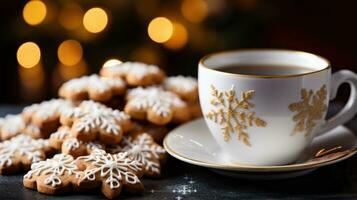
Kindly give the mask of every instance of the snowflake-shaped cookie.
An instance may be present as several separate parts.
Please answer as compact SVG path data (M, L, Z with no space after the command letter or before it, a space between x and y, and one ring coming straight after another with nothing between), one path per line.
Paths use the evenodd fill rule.
M101 69L100 74L105 77L118 78L124 78L129 85L134 86L146 86L160 83L164 80L165 76L164 72L158 67L154 65L149 65L144 63L136 62L126 62L120 64L107 67Z
M73 136L69 127L64 126L59 128L56 132L52 133L49 139L49 143L51 147L57 150L61 150L62 154L70 155L74 157L82 156L90 154L95 148L103 149L103 147L101 144L94 142L85 142L78 139Z
M126 152L131 157L136 160L143 165L144 173L147 176L157 176L161 174L161 163L166 159L166 153L165 149L161 146L155 143L152 136L146 133L136 135L135 137L128 136L130 137L124 137L121 144L118 148L114 149L110 149L111 153Z
M2 140L6 140L11 138L23 132L26 127L26 124L22 117L22 115L14 115L8 114L10 115L6 115L4 118L0 118L0 139Z
M63 110L69 109L74 107L74 104L70 101L62 99L53 99L48 101L44 101L40 103L25 107L22 114L24 119L28 125L30 126L26 128L25 132L29 135L34 138L48 138L50 133L58 129L59 123L59 119L61 114Z
M84 172L81 176L78 182L79 187L97 187L101 185L102 192L107 198L112 199L119 195L123 187L130 191L142 192L144 188L140 180L139 179L142 175L142 165L137 161L130 158L127 153L109 154L102 150L94 150L90 155L77 158L77 164L80 169L84 169Z
M110 100L113 96L118 95L124 93L126 88L124 80L118 79L106 78L102 78L95 74L89 76L83 76L79 78L72 79L63 84L59 90L59 96L60 96L66 99L76 100L80 100L91 99L97 101L105 102Z
M143 88L140 87L130 90L127 96L127 103L125 106L125 112L132 116L134 118L142 120L146 119L155 124L162 125L166 124L172 121L177 122L187 121L190 117L190 114L188 110L187 104L183 101L175 94L169 91L165 91L161 88L157 87L153 87Z
M192 77L186 77L179 75L180 76L169 77L164 81L163 85L164 89L173 92L179 96L184 100L186 101L193 102L198 100L198 84L197 79L196 79Z
M92 101L84 101L76 108L72 109L68 109L63 112L61 116L61 122L63 125L71 127L71 131L77 139L84 141L92 141L98 138L102 142L109 144L118 144L122 137L123 133L129 129L131 125L130 116L118 110L114 110L103 105Z
M26 135L19 135L8 140L4 141L0 143L0 174L10 174L15 173L23 169L28 169L32 163L37 162L46 158L46 154L45 153L49 150L48 145L48 141L41 139L33 139Z
M78 180L80 176L81 171L77 169L76 163L72 156L63 154L56 154L53 158L38 162L31 165L31 169L28 173L24 175L23 182L24 186L31 189L37 189L39 192L47 194L55 194L67 192L71 190L75 187Z

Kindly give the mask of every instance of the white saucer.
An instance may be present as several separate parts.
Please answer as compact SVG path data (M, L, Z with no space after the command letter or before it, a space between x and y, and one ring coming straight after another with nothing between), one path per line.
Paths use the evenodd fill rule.
M357 151L357 137L350 130L343 126L338 127L321 136L314 139L310 147L305 151L297 162L292 164L279 166L264 166L242 165L234 163L230 163L221 159L222 152L210 133L203 119L204 118L200 118L182 125L171 131L164 139L164 146L169 154L178 159L191 164L207 167L220 174L235 177L253 179L280 179L296 177L306 174L320 167L338 162L353 156ZM336 150L316 159L316 153L322 149L329 150L334 149ZM329 151L323 151L327 153Z

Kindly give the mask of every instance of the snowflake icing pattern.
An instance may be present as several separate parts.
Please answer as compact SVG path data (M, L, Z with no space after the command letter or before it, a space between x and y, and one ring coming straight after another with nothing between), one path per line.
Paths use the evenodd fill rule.
M290 104L289 107L290 111L298 113L293 116L293 121L296 122L293 134L297 132L305 132L305 136L309 136L314 129L317 123L317 121L321 119L327 109L327 106L325 102L327 95L326 85L324 85L315 93L311 90L301 89L301 101L294 103Z
M74 126L77 132L87 133L95 131L108 133L114 135L118 135L122 133L122 127L119 125L124 121L130 120L129 116L123 112L117 110L113 110L100 104L96 103L92 101L83 101L79 108L71 109L65 111L64 114L67 118L77 119Z
M90 155L86 156L79 157L78 160L82 161L88 164L87 168L84 172L84 174L80 181L93 181L98 180L98 175L103 182L112 190L121 188L125 184L135 185L137 184L141 185L138 175L142 170L142 165L138 161L130 159L127 153L109 154L102 150L96 149Z
M236 132L238 140L242 140L245 145L250 146L249 137L248 133L246 131L247 128L255 125L258 127L266 127L266 122L257 116L256 116L255 112L249 111L256 106L253 103L249 102L252 98L254 94L254 90L245 91L241 93L241 100L237 99L235 94L234 86L229 90L225 92L220 92L211 84L211 94L213 97L211 100L210 104L216 108L210 110L206 115L207 118L220 125L221 125L221 131L224 137L224 140L227 141L230 139L230 134Z
M129 156L141 163L145 169L148 173L148 174L159 175L161 170L160 163L160 158L164 157L166 152L164 148L159 145L156 144L153 139L149 134L145 133L138 135L135 139L131 137L123 138L122 144L125 146L120 150L123 152L127 152Z
M181 100L177 95L171 92L165 91L161 88L155 87L151 87L145 88L140 87L130 90L127 97L128 101L128 105L132 106L138 109L150 109L155 112L158 116L162 116L164 117L169 116L172 112L172 107L180 108L185 107L186 103Z
M36 140L26 135L19 135L9 140L3 141L0 145L0 168L7 167L11 166L14 162L18 160L18 155L21 157L34 163L44 159L44 155L42 149L47 146L48 146L48 141L46 140L40 139Z
M66 174L71 176L72 174L77 180L80 176L80 172L77 167L75 161L72 156L63 154L57 154L51 159L46 159L48 160L37 162L39 163L32 164L31 169L26 175L25 173L24 179L31 179L44 175L47 177L44 180L44 184L54 187L58 186L62 184L62 180L61 177L62 177Z

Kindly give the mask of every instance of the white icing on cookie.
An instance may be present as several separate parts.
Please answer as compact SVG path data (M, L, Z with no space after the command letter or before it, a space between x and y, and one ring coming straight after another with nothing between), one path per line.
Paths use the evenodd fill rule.
M169 91L165 91L161 88L157 87L151 87L145 88L140 87L130 90L127 96L129 106L132 106L137 109L151 109L159 116L167 117L172 111L172 107L182 107L186 106L186 103L180 99L177 95Z
M115 65L105 68L109 73L111 73L115 76L122 76L122 77L128 74L130 74L134 76L138 79L141 79L146 76L151 75L155 75L160 73L160 70L158 66L154 65L149 65L144 63L138 62L126 62L119 64Z
M123 80L119 79L103 78L95 74L94 74L90 76L81 76L83 77L73 79L68 81L62 85L60 90L71 93L82 93L86 92L90 89L101 93L112 90L113 86L115 88L121 88L125 87L125 83Z
M0 132L3 138L9 138L15 136L20 133L25 129L26 125L21 115L14 115L8 114L10 115L5 116L5 118L0 118Z
M63 140L69 136L70 136L71 133L69 128L60 128L60 129L50 135L50 139Z
M44 121L50 119L54 117L56 118L60 116L61 112L61 111L66 109L71 108L74 106L72 102L67 100L61 99L53 99L48 101L44 101L38 104L34 104L30 106L24 108L23 113L29 116L31 116L31 118L36 118Z
M33 163L37 162L41 160L42 160L41 153L41 149L48 146L48 140L39 139L37 140L33 139L30 137L26 135L19 135L9 140L4 141L0 143L0 167L10 166L14 163L13 162L14 159L18 159L17 156L23 156L27 159Z
M79 147L84 143L76 138L68 138L70 139L66 139L63 143L63 146L70 150L75 150L79 148Z
M96 142L91 142L87 143L86 147L89 152L91 152L95 150L96 149L102 150L103 148L104 147L100 144Z
M65 174L70 175L74 174L76 178L79 178L80 174L80 172L77 167L75 161L72 156L63 154L57 154L51 159L46 159L48 160L38 162L31 165L31 170L23 177L26 179L30 179L34 177L32 176L39 176L44 175L47 177L44 181L45 184L50 186L55 187L62 184L61 176L64 176Z
M144 133L139 135L134 139L131 137L123 138L122 143L123 147L118 151L123 152L127 152L129 156L133 158L143 165L147 171L150 171L155 173L158 174L160 173L160 164L159 157L166 153L165 149L159 145L155 144L151 135Z
M87 90L88 80L88 76L82 76L84 77L76 78L72 79L64 83L61 87L64 91L71 92L79 93L86 92Z
M193 92L191 91L197 90L198 84L197 79L196 79L192 77L185 77L180 75L178 76L172 77L168 77L164 82L163 84L165 89L171 90L175 90L183 92Z
M29 134L33 136L37 136L41 134L41 130L38 126L31 124L29 124L28 126L27 124L26 131L25 130L26 134Z
M109 185L111 189L119 188L124 180L128 184L135 184L140 183L139 178L131 171L137 172L141 171L141 164L136 161L129 158L127 154L128 153L109 154L102 150L95 149L90 155L78 158L79 160L81 159L85 162L91 163L91 170L85 170L82 179L92 181L96 179L98 174L104 181Z
M67 111L66 114L68 116L74 116L78 119L76 119L75 127L76 131L81 132L91 132L89 131L105 132L109 134L117 135L121 132L122 128L119 124L123 121L129 120L130 116L120 111L109 108L101 104L97 103L93 101L83 101L77 109L73 109L73 112Z

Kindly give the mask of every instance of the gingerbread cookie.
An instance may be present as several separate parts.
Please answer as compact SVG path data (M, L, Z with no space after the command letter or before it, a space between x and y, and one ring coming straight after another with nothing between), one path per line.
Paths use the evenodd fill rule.
M78 186L81 188L96 188L100 187L102 192L107 198L112 199L118 196L123 188L129 191L134 192L143 192L144 188L139 178L143 175L142 169L142 165L137 161L129 157L127 153L109 154L102 150L94 150L90 155L77 158L77 166L84 171L80 178L79 177Z
M4 118L0 118L0 139L2 140L6 140L11 138L23 132L26 127L26 124L22 117L22 115L16 115L8 114L10 115L6 115Z
M60 127L56 132L52 133L49 139L49 143L51 147L57 150L61 150L62 154L70 155L74 157L82 156L90 154L93 150L97 148L101 149L105 148L100 144L95 142L86 142L79 140L73 136L69 127L63 126L65 127Z
M126 88L124 81L120 79L104 78L99 77L99 76L95 74L90 76L83 76L79 78L69 80L62 85L59 90L59 96L66 99L75 100L82 100L91 99L97 101L105 102L110 100L113 96L123 94Z
M144 175L151 177L159 176L161 173L161 164L166 158L166 153L165 149L161 146L155 143L153 137L146 133L142 133L135 136L124 137L120 146L117 146L117 148L112 148L108 149L111 153L126 152L131 157L136 160L143 165Z
M173 92L179 96L179 97L185 101L190 102L194 102L198 101L198 84L197 79L196 79L192 77L186 77L179 75L181 76L168 77L163 83L163 85L164 89Z
M34 138L48 138L50 133L57 130L60 124L59 121L61 113L64 110L69 109L74 107L74 104L70 101L62 99L53 99L48 101L44 101L40 103L31 105L24 108L22 114L24 121L29 125L25 129L25 133L29 135Z
M123 133L129 130L131 126L130 116L118 110L114 110L103 105L92 101L83 101L77 108L69 109L64 111L61 116L61 123L66 126L71 127L71 131L76 138L83 141L92 141L96 139L106 144L118 144L121 140Z
M145 120L146 119L151 122L158 125L164 125L172 121L175 122L182 122L186 121L190 119L190 114L188 110L187 104L183 101L175 94L169 91L165 91L161 88L157 87L153 87L143 88L139 87L129 91L127 97L127 103L124 108L125 112L132 116L133 118L141 120Z
M155 142L161 145L164 138L168 133L171 130L166 126L162 126L150 123L151 122L145 122L139 121L141 122L133 122L133 127L131 131L130 130L130 134L134 135L142 133L144 133L144 132L152 136Z
M126 62L120 64L103 68L102 68L100 72L101 76L113 78L124 78L128 84L128 85L135 86L146 86L160 83L164 80L165 76L164 72L158 67L154 65L149 65L144 63L136 62Z
M64 193L72 190L76 188L76 184L79 179L81 173L78 169L75 161L72 156L63 154L56 154L53 158L38 162L31 165L31 169L28 173L24 175L23 181L23 185L27 188L31 189L35 189L41 193L50 194L55 194Z
M18 172L23 169L29 169L32 163L37 162L46 158L46 154L50 149L48 144L48 140L38 139L33 139L26 135L19 135L8 140L4 141L0 143L0 174L12 174Z

